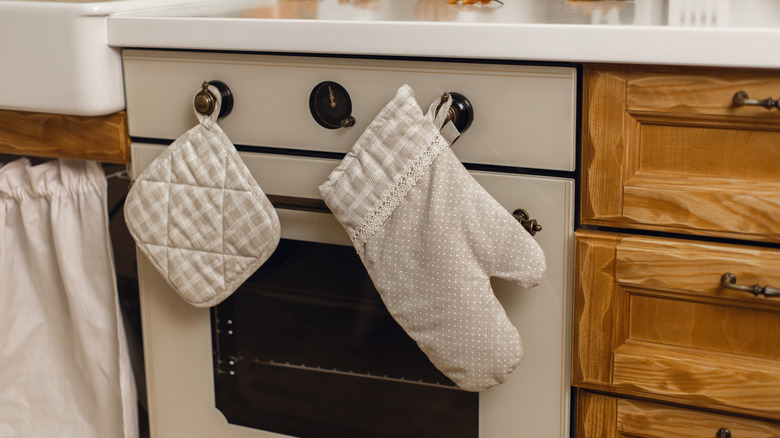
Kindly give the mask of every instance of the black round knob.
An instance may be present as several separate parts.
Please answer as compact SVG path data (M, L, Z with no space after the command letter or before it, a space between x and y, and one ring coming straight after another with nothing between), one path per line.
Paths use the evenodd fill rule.
M731 438L732 435L729 429L725 428L722 428L718 430L716 434L716 438Z
M465 132L471 125L474 119L474 111L471 102L462 94L455 92L450 92L446 94L452 95L452 104L449 110L449 118L460 133Z
M352 103L351 98L347 90L339 83L332 81L323 81L318 84L312 89L309 99L309 107L313 118L320 126L330 129L348 128L354 125L356 121L352 114Z
M196 94L193 102L197 112L204 115L210 115L213 111L216 104L216 99L208 88L208 85L216 86L221 96L222 101L218 118L224 118L232 112L234 102L232 92L228 86L223 81L213 80L212 81L204 82L202 90Z

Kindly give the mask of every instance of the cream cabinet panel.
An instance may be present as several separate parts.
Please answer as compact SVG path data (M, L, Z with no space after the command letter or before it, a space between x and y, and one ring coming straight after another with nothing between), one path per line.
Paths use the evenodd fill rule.
M123 55L130 131L132 137L174 139L197 123L192 108L192 98L203 81L221 80L230 87L235 99L234 111L220 123L234 143L244 145L337 152L347 152L375 116L403 84L410 84L423 111L444 92L458 92L470 99L474 109L474 124L452 147L460 161L518 167L570 171L575 169L576 69L567 67L551 67L502 64L433 62L354 58L304 57L268 55L125 50ZM325 80L336 81L350 93L356 125L331 131L318 125L310 114L309 97L313 87Z

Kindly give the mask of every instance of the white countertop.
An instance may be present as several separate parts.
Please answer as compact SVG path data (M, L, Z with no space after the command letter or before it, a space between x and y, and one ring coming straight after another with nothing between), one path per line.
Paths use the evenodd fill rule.
M13 110L93 116L112 113L125 108L120 51L107 46L106 16L115 12L151 8L186 0L0 0L0 110Z
M112 15L108 20L108 44L115 47L130 47L366 55L408 56L567 62L597 62L780 68L780 0L644 0L622 1L504 0L504 5L494 2L484 6L447 4L447 0L225 0L196 2L188 5Z

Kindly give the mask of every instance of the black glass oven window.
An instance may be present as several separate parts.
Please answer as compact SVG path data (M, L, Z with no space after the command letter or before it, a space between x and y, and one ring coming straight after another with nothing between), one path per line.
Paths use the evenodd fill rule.
M478 395L460 390L445 376L438 371L388 313L357 255L352 247L283 239L272 257L236 292L212 311L216 405L231 423L305 438L338 437L471 437L478 437Z

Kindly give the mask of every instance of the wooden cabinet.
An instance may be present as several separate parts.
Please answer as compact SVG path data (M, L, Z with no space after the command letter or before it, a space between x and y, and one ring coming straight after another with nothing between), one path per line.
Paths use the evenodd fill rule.
M579 344L574 359L574 381L581 387L647 397L710 408L780 419L780 300L754 296L750 293L730 290L720 286L721 275L729 271L750 284L766 281L780 285L780 250L652 237L585 231L578 231L575 256L578 268L575 290L575 338Z
M738 91L745 91L752 98L762 99L780 95L780 72L735 71L720 69L672 69L629 67L586 68L584 75L582 214L582 222L590 225L614 226L772 242L780 242L780 110L760 107L734 105L733 98Z
M605 438L631 437L660 438L771 438L780 436L780 424L771 422L695 410L640 400L615 397L580 390L577 401L582 419L577 428L577 436L583 436Z
M762 72L600 66L586 68L584 79L585 110L582 153L581 222L586 225L576 233L575 262L573 384L578 388L577 437L717 437L719 429L728 428L735 438L780 436L780 297L757 295L722 284L724 275L732 274L737 285L780 286L780 170L780 111L733 105L732 96L741 89L758 99L780 94L780 80Z

